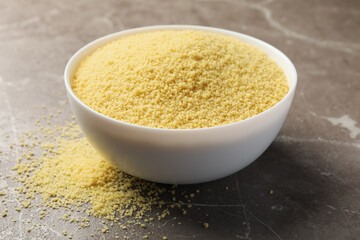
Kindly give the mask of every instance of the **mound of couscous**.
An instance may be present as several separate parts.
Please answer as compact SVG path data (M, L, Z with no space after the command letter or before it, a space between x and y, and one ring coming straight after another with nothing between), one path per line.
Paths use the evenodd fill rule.
M240 121L258 114L272 107L288 93L288 85L282 69L264 53L258 49L235 38L209 32L188 30L164 30L127 36L112 42L98 49L81 62L73 78L72 88L76 96L87 105L100 113L118 120L133 124L157 128L178 129L187 129L202 128L218 126Z

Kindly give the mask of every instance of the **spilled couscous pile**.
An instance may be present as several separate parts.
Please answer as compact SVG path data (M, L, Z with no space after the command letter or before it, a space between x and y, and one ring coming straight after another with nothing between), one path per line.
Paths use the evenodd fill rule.
M17 155L17 159L12 171L4 176L0 175L0 181L9 183L4 187L0 185L0 217L11 220L15 223L21 219L26 222L19 223L29 226L23 229L27 232L41 231L42 227L56 227L48 224L49 216L55 211L64 212L58 220L64 221L64 226L60 233L70 239L79 237L79 234L85 234L89 237L100 238L102 234L112 233L116 239L140 238L153 239L155 222L167 218L174 222L171 227L181 226L181 222L171 215L173 210L185 216L190 209L192 200L198 195L199 189L192 192L177 192L177 185L169 186L161 185L139 179L123 172L99 155L82 134L79 126L73 121L59 122L57 118L62 118L60 109L58 114L52 114L44 116L44 120L36 120L34 128L18 136L18 140L10 145L8 153L0 151L0 161L8 157ZM77 224L80 232L72 232L65 226L65 222L72 224ZM93 225L97 223L96 219L102 219L102 227L89 232L89 228L93 229ZM30 211L32 220L25 218L26 211ZM81 233L82 229L87 229L86 233ZM139 235L140 231L144 235Z
M47 128L45 133L47 137L51 137L53 141L48 141L40 144L39 146L43 151L43 156L39 157L34 157L35 154L31 151L22 155L29 161L23 161L19 160L18 164L13 168L18 175L15 179L25 184L27 189L27 195L31 196L37 193L41 194L45 206L56 208L67 206L81 206L85 203L89 203L91 207L87 211L88 214L96 216L103 216L111 220L115 220L115 213L118 212L122 218L129 216L137 219L141 219L144 213L150 210L152 205L162 205L158 195L164 191L153 183L143 181L137 178L128 175L124 173L100 156L96 151L81 134L79 126L71 123L64 127Z
M264 53L258 49L235 38L208 32L188 30L164 30L128 36L112 42L98 49L82 61L73 77L72 88L76 96L88 106L102 114L125 122L148 127L174 129L190 129L211 127L223 125L243 120L256 115L272 107L288 93L288 85L282 69Z

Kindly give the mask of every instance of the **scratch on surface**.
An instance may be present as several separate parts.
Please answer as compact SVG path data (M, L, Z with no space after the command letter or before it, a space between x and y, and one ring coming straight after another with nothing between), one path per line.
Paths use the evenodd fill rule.
M249 220L247 216L245 205L241 196L240 189L239 190L239 185L237 177L237 175L235 175L235 187L237 191L239 199L240 199L246 223L246 227L245 238L248 239L251 232L251 226Z
M0 229L3 231L0 232L0 236L12 236L15 234L12 232L12 228L10 226L6 226L4 229Z
M254 215L248 210L246 210L253 218L261 224L266 227L280 240L282 240L282 239L269 225L264 222Z
M36 17L32 17L19 22L10 23L8 24L4 24L0 25L0 31L5 30L12 28L27 27L35 23L41 22L39 16L34 16Z
M357 122L349 117L348 115L344 115L338 118L328 117L322 117L324 118L330 122L333 126L339 126L346 129L350 132L349 135L351 138L355 139L360 133L360 128L356 126L357 124Z
M313 227L313 229L314 239L317 240L319 239L316 230L317 229L315 224L313 220L313 217L305 208L303 209L305 213L309 218Z
M7 186L7 182L3 179L0 178L0 187L3 187Z
M311 71L307 71L306 74L313 75L321 76L325 76L330 74L329 71L321 70L313 70ZM344 70L340 73L338 74L345 75L360 76L360 73L359 72L349 71ZM332 75L337 73L331 73Z
M332 41L318 40L291 30L283 26L278 22L273 19L271 10L261 5L253 3L244 4L244 2L241 2L243 5L261 11L270 25L284 34L284 35L292 37L298 39L323 47L328 47L333 48L347 52L352 52L352 49L355 48L357 49L360 48L360 44L354 43L347 43L345 44L341 42Z
M196 237L203 235L201 234L196 234L188 236L182 235L174 235L174 237L176 237L180 239L193 239L198 238Z
M18 227L20 235L20 238L23 238L22 223L22 218L23 214L24 213L20 212L19 217L17 222L19 227Z
M41 229L44 231L48 230L49 231L55 234L60 237L64 237L63 234L55 230L50 227L46 226L41 226Z
M356 49L360 49L360 43L346 43L335 41L330 41L319 39L313 38L309 36L305 35L289 29L284 26L278 22L273 18L271 10L266 7L271 2L257 3L242 1L226 0L227 3L238 4L251 9L254 9L262 13L270 26L287 36L307 42L322 47L331 48L346 52L351 53ZM211 2L221 2L215 0L199 0L197 1ZM221 1L222 3L226 1Z
M111 18L105 17L99 17L92 20L94 21L91 21L91 24L104 24L110 29L114 28L113 27L113 22L109 19Z
M330 176L333 175L329 172L321 172L320 175L326 176Z
M170 220L166 220L163 224L159 225L158 228L161 228L167 225Z
M231 210L233 209L228 210L223 208L219 208L218 211L222 211L221 212L226 214L227 215L231 216L236 217L236 218L240 216L237 212L238 211ZM242 208L242 206L239 206L239 208ZM242 222L243 224L245 223L246 225L246 222Z
M285 208L280 204L276 204L272 206L271 205L271 210L281 211Z
M0 84L2 87L0 89L3 89L3 91L5 99L4 101L8 109L8 111L10 114L10 118L11 128L15 135L17 136L17 131L15 127L15 121L12 110L8 95L7 96L5 85L5 83L2 77L0 75Z
M192 201L191 205L193 206L204 207L242 207L242 204L209 204L197 203L193 203ZM178 202L165 202L165 204L170 204L168 205L174 204L178 204ZM187 205L187 203L181 203L181 205Z
M336 145L341 146L355 147L360 149L360 142L356 143L340 142L340 141L324 139L320 137L316 138L297 138L289 136L285 136L283 135L281 136L277 136L275 140L275 141L282 142L300 142L319 143L323 143L332 144Z
M105 20L106 18L108 22L108 24L111 24L111 28L114 28L114 23L112 19L117 12L117 11L113 9L109 11L104 15ZM121 23L121 19L117 18L117 20L120 22L115 22L121 27L117 28L116 26L116 28L120 30L124 30L125 28L122 22Z
M346 223L351 226L351 228L355 230L356 229L357 229L350 221L348 217L348 216L345 215L344 211L341 210L344 209L340 203L340 201L336 198L334 198L334 201L336 201L336 204L340 210L339 213L340 211L340 213L343 217ZM355 190L359 193L356 189L355 187ZM343 203L342 201L341 203Z
M336 208L331 205L327 205L325 206L333 210L336 210Z

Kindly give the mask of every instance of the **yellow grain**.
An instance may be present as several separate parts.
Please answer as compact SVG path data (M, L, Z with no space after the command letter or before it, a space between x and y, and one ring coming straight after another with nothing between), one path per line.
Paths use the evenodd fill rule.
M207 32L188 30L165 30L128 36L112 42L98 49L81 62L73 78L72 88L75 94L87 105L93 109L105 115L125 122L149 127L175 129L189 129L211 127L233 123L256 115L272 107L284 97L288 91L288 85L284 74L280 67L264 53L258 49L235 38Z
M151 210L152 206L159 205L160 200L159 195L163 190L154 183L147 182L128 175L121 171L110 163L97 153L84 137L80 137L80 128L77 126L66 126L51 130L50 129L44 130L45 134L55 139L55 142L45 142L40 146L45 150L52 153L41 157L35 158L30 161L17 164L14 169L18 175L16 179L27 187L25 188L18 188L19 193L28 191L27 198L35 199L35 193L40 194L43 200L43 205L57 209L60 207L79 207L89 202L91 208L87 210L88 215L103 217L108 220L114 220L116 212L122 217L133 217L140 220L146 212ZM65 213L63 219L72 222L76 221L76 219ZM23 200L22 207L26 208L30 206L31 200ZM66 132L66 136L57 137L55 136ZM87 222L83 222L82 227L90 226Z
M206 222L204 223L203 224L203 225L206 230L209 226L210 225Z

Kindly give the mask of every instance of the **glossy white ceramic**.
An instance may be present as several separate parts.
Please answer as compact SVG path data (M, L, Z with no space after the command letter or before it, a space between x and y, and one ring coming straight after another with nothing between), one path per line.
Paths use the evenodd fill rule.
M72 56L65 69L65 84L72 110L85 135L93 146L107 159L112 162L125 172L138 177L155 182L177 184L189 184L210 181L224 177L242 169L254 161L267 149L278 133L287 115L294 96L297 80L297 74L294 65L282 52L270 45L258 39L239 33L216 28L186 25L166 25L139 28L123 31L106 36L92 42L82 48ZM272 108L258 115L242 121L222 126L209 128L180 130L172 129L161 129L139 126L119 121L100 114L87 106L76 97L71 88L72 77L80 61L99 47L111 41L128 35L164 29L188 29L208 31L235 37L262 50L283 69L290 87L288 94Z

